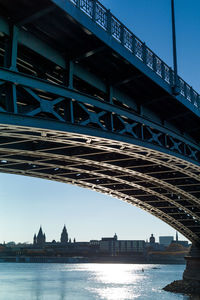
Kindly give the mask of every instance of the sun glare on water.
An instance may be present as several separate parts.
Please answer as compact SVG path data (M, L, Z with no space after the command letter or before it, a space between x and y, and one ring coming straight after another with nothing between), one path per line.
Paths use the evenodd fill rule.
M101 299L114 300L133 299L138 297L138 291L134 291L134 285L144 277L144 273L143 275L141 266L135 266L133 271L133 266L120 264L115 265L111 264L101 264L103 265L94 266L94 270L90 269L92 272L96 282L101 283L103 282L106 286L102 288L97 285L96 287L90 288L90 292L95 293Z

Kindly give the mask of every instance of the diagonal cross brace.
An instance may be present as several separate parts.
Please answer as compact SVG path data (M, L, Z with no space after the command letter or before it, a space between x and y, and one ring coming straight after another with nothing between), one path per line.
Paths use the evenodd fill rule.
M88 115L88 119L85 119L87 120L81 122L80 125L84 125L84 126L89 124L90 123L98 124L103 130L107 130L107 128L103 126L99 119L101 118L99 117L101 117L107 113L108 112L102 111L98 113L94 112L92 112L88 111L86 107L81 103L79 103L79 105Z
M34 116L41 112L51 113L52 114L58 119L61 121L65 121L54 109L54 105L55 105L61 102L66 98L62 97L59 97L55 99L50 101L45 99L45 100L40 97L34 92L30 89L28 88L24 88L28 94L29 94L38 102L40 106L39 107L32 110L25 114L28 116Z
M135 122L131 124L127 122L126 122L119 116L117 116L118 118L122 123L124 127L124 129L122 129L119 133L121 134L125 133L129 133L135 137L135 138L139 138L138 137L133 130L133 128L137 126L139 124Z
M172 148L171 146L170 149L171 150L175 150L179 152L181 155L182 152L180 148L179 148L182 143L183 142L176 142L173 138L169 136L169 138L173 144Z
M198 151L196 150L192 150L192 149L188 144L187 146L190 151L189 157L191 158L195 158L193 159L198 160L196 154L197 156Z
M163 146L159 139L159 137L163 134L160 132L156 133L152 131L150 127L146 127L149 132L152 136L152 137L148 139L148 142L155 142L161 146Z

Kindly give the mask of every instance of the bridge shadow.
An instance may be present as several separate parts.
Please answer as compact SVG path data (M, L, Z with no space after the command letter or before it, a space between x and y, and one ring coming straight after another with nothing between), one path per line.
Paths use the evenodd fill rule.
M60 300L64 300L68 299L67 294L67 288L68 282L67 277L64 273L66 272L60 272L60 273L56 281L56 285L55 287L55 282L51 282L51 278L47 274L46 272L41 272L37 269L34 277L35 277L32 284L32 298L30 299L39 300L46 299L46 297L50 296L54 296L55 298L54 299ZM56 293L55 291L56 288ZM47 293L48 290L48 295Z

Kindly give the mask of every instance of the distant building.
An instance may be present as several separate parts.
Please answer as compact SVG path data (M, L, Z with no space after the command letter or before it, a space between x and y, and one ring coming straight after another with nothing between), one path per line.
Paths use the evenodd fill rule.
M115 233L114 237L105 237L100 240L99 245L100 252L103 253L111 255L123 255L138 253L144 253L145 249L145 241L141 240L118 240L117 236Z
M153 235L152 233L149 239L149 243L147 240L146 245L146 247L148 251L151 250L160 250L160 246L158 242L157 244L155 241L155 237Z
M152 233L151 236L149 240L150 245L151 244L155 244L155 238Z
M42 229L41 225L37 236L35 235L37 234L34 235L33 242L34 245L44 246L46 241L46 237L42 230Z
M61 234L60 243L58 241L58 243L54 240L51 242L46 243L46 238L45 233L43 233L41 225L37 236L36 233L33 238L33 245L35 246L39 246L41 247L46 245L50 246L52 243L52 245L59 244L68 245L70 242L70 240L68 240L68 235L67 230L65 224L64 226Z
M176 241L174 241L172 242L180 245L186 248L190 247L189 246L189 245L188 241L180 241L178 238L178 232L176 232Z
M65 224L64 227L62 231L60 240L62 244L67 244L68 242L68 235Z
M178 243L178 232L176 230L176 243Z
M117 241L118 238L115 232L115 235L112 237L102 237L101 241L102 240L103 241Z
M90 247L93 248L99 249L100 247L100 241L98 240L90 240Z
M6 246L7 246L11 247L16 245L14 241L11 241L7 243Z
M160 245L162 245L166 247L168 247L174 240L173 236L161 236L160 235L159 240Z
M183 246L184 247L188 248L189 246L189 245L188 241L178 241L178 244Z

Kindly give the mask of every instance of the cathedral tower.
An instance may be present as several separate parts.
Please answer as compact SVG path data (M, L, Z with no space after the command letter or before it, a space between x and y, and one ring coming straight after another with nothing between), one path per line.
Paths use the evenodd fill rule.
M61 240L60 238L61 243L65 244L68 243L68 235L65 224L64 226L61 234Z
M44 245L46 241L46 238L45 233L44 235L41 227L41 225L37 236L37 244L40 245Z

